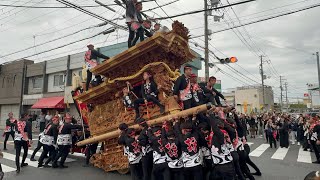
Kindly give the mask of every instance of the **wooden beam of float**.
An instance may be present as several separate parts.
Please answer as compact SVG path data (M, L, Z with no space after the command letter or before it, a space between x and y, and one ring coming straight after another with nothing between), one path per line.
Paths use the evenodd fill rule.
M148 121L147 121L149 125L153 125L162 123L167 120L172 119L175 117L179 118L180 117L189 116L194 114L195 113L205 112L209 109L215 107L210 103L202 105L192 108L178 112L174 114L170 114L166 116L160 117L156 119ZM97 136L81 141L76 144L77 146L81 146L98 142L106 140L112 138L114 138L120 135L120 130L116 130L111 132L110 132ZM130 128L138 129L140 125L136 124L129 127Z

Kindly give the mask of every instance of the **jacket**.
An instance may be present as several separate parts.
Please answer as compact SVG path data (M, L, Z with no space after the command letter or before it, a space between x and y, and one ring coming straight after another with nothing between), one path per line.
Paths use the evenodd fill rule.
M151 96L157 97L159 93L157 86L157 85L152 79L150 82L150 87L148 87L148 84L144 83L142 85L141 90L141 94L144 99L147 99L145 98L149 95L153 95Z
M218 91L213 87L211 87L211 89L208 88L206 84L206 82L202 82L200 83L199 84L199 85L203 91L205 95L208 94L212 94L213 92L217 95L216 96L223 98L221 99L225 99L225 97Z

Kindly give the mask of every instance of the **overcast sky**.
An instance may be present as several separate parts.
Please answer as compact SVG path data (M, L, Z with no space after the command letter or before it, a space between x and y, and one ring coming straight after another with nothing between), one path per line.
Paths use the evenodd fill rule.
M312 53L319 51L320 37L320 27L319 22L320 6L306 11L246 26L242 28L211 34L210 48L218 57L235 56L239 59L238 64L231 64L232 67L249 78L244 77L238 73L223 65L210 69L210 74L222 80L222 90L239 86L256 84L261 81L259 70L260 60L258 56L263 55L265 73L267 76L266 85L273 86L276 98L280 96L279 79L280 74L287 80L290 100L303 97L306 92L306 83L317 83L316 57ZM73 9L40 9L0 7L0 57L7 54L30 47L77 31L103 22ZM209 27L213 32L240 24L236 16L238 16L242 24L285 12L287 12L320 3L320 0L259 0L249 3L218 11L212 13L225 16L220 22L214 22L213 17L209 17ZM28 58L38 62L86 50L86 44L92 43L99 47L126 41L127 37L127 32L119 30L109 35L102 35L53 51ZM44 51L84 38L92 36L110 27L109 25L104 27L85 30L72 36L19 53L0 58L0 63L21 58ZM167 14L172 15L195 10L203 9L204 4L203 0L181 0L162 8ZM192 36L204 35L204 18L203 13L174 18L174 20L182 21L189 29ZM64 6L58 2L54 0L1 0L0 4L6 4L36 6ZM110 6L118 12L116 13L102 7L86 8L108 19L112 19L123 15L125 10L117 6ZM152 17L166 16L161 9L157 9L146 13ZM80 5L96 5L93 0L69 0ZM144 9L149 9L158 5L154 2L148 2L144 4ZM204 45L203 37L191 40L202 46ZM171 27L172 20L161 20L161 24ZM156 0L160 5L174 0ZM99 0L106 4L112 4L114 0ZM203 50L198 47L196 51L203 56ZM125 24L124 20L118 20L118 24ZM227 4L227 0L221 0L222 4ZM238 0L229 0L230 4ZM204 70L199 74L204 76ZM196 47L191 43L189 47ZM211 57L210 61L217 61ZM237 80L229 75L236 76ZM224 75L218 68L222 69Z

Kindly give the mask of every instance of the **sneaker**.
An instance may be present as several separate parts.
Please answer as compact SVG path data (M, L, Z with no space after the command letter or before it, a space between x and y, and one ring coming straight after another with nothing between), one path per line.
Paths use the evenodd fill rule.
M317 164L320 164L320 161L318 160L311 163Z
M32 158L30 158L30 161L38 161L36 159Z
M37 164L39 165L36 167L40 168L44 166L42 164Z
M300 146L300 142L298 142L297 145Z
M16 173L19 174L20 172L20 168L17 168Z
M23 167L28 166L28 163L21 163L21 167Z

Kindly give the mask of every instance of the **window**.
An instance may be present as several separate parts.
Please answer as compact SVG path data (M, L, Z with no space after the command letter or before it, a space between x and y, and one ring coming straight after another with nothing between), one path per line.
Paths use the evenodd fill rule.
M54 75L54 86L63 86L64 84L64 75Z
M43 81L42 77L35 77L33 78L32 79L32 86L35 90L36 89L42 88L42 79Z

